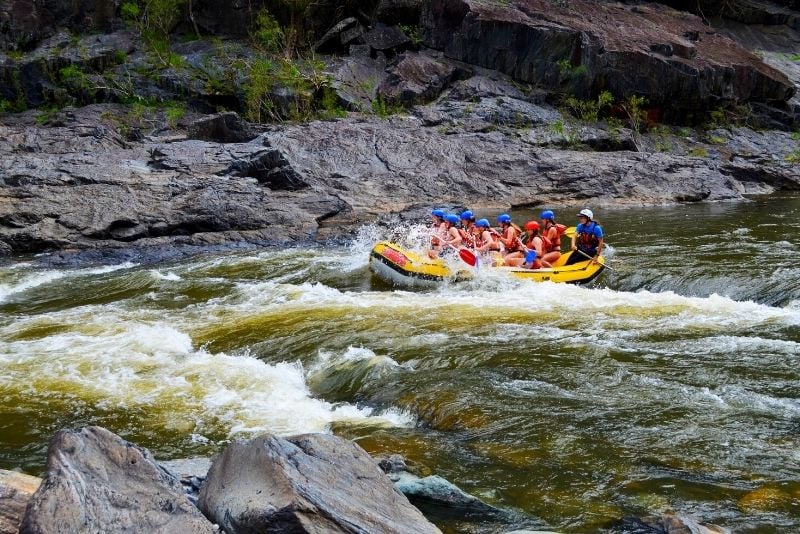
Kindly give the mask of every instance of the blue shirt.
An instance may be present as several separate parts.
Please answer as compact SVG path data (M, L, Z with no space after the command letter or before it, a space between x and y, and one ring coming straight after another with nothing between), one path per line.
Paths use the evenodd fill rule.
M582 233L592 235L599 239L603 239L603 231L600 225L594 222L595 221L591 221L585 225L581 223L578 224L576 228L576 234Z

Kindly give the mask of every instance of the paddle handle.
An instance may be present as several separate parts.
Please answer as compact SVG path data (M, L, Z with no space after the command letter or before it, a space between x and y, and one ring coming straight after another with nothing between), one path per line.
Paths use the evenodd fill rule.
M576 248L575 252L577 252L583 256L591 260L595 259L591 256ZM612 271L614 271L614 269L613 269L604 262L597 262Z

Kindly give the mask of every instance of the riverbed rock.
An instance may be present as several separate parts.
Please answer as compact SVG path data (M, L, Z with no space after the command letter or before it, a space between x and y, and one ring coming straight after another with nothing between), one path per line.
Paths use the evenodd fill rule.
M662 108L666 117L678 118L680 113L709 109L725 103L786 101L794 94L794 87L784 74L768 66L759 58L702 23L700 18L657 4L633 5L573 0L563 5L546 0L513 0L507 3L498 3L487 0L430 0L423 9L424 43L451 58L502 71L521 81L537 83L551 90L565 91L586 98L602 90L610 90L619 100L634 93L646 97L650 106Z
M42 482L40 478L25 474L12 471L0 470L0 534L17 534L28 503L31 498Z
M641 517L625 517L605 531L614 534L618 533L631 534L730 534L730 530L713 524L702 523L696 519L685 514L664 513L664 514Z
M408 45L411 42L407 35L397 26L388 26L379 23L364 34L364 40L371 48L377 51L387 51L401 49Z
M200 505L202 510L228 532L439 532L432 524L397 491L368 454L352 442L331 435L307 434L285 439L270 435L261 436L248 442L234 442L215 459L200 493Z
M155 462L149 452L100 427L87 427L79 431L65 430L57 432L50 441L44 481L29 502L20 530L24 534L59 532L128 532L132 530L165 533L179 532L194 533L214 533L213 526L187 498L178 480Z

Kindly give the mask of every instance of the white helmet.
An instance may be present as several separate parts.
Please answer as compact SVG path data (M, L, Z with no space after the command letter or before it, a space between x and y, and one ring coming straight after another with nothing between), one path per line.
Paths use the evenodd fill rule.
M591 210L587 209L582 209L578 214L578 216L585 216L589 218L589 220L593 220L593 213Z

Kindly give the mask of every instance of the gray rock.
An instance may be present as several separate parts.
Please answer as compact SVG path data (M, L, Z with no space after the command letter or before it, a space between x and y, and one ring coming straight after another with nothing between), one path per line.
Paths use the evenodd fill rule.
M342 45L347 45L363 33L363 29L355 17L348 17L338 22L329 30L313 45L313 49L318 52L325 52L336 51L342 49Z
M715 525L702 523L696 519L684 514L675 514L669 513L638 518L634 517L625 517L606 531L612 534L622 533L629 534L730 534L728 529Z
M418 503L423 502L429 505L459 510L465 516L473 515L492 516L503 515L502 510L487 504L476 497L465 492L442 477L435 475L424 477L419 477L409 472L397 472L388 475L395 487L413 502Z
M258 136L252 131L249 125L234 112L226 112L204 117L197 120L190 124L187 130L187 134L190 139L194 139L224 143L242 143L247 142Z
M200 494L200 507L228 532L387 532L439 532L436 528L394 488L369 455L353 443L330 435L310 434L284 439L268 435L246 442L235 442L215 459Z
M40 478L12 471L0 470L0 534L17 534L28 503L31 498L42 482Z
M192 533L210 533L214 531L212 525L186 497L178 480L155 462L149 452L100 427L87 427L79 431L62 430L55 434L50 443L48 452L47 469L43 482L29 503L20 530L24 534L60 532L128 532L132 530L165 533L181 532Z
M701 19L657 4L638 6L582 0L571 0L562 7L548 0L513 0L509 2L493 2L489 0L432 0L424 4L422 18L425 45L443 51L447 57L501 71L525 82L537 83L546 88L587 98L600 89L607 89L620 99L632 94L643 95L654 105L677 118L687 111L712 109L722 103L787 101L796 90L784 74L768 66L756 56L705 26ZM689 40L683 35L694 31L703 36L698 41ZM672 54L666 57L664 43L668 43Z
M649 154L623 151L601 153L551 149L547 123L519 128L498 123L513 110L527 110L523 115L547 121L552 108L521 108L526 103L504 97L480 102L441 101L429 109L430 117L395 116L387 120L356 115L342 120L275 126L252 142L226 144L175 137L148 137L136 142L127 141L106 113L126 115L123 107L98 105L64 111L63 126L41 126L35 122L35 112L6 116L0 128L0 216L0 240L17 253L69 248L85 249L174 244L201 245L237 242L282 243L343 237L360 225L385 213L399 213L430 203L504 208L532 203L570 203L579 198L594 204L660 204L679 201L739 199L748 194L800 188L800 169L785 159L796 143L789 134L733 132L723 148L729 157L701 158L662 153ZM587 131L583 142L603 144L603 133Z
M382 24L378 24L364 34L364 40L373 49L379 51L385 51L403 48L409 44L410 40L400 28L396 26L386 26Z
M422 54L409 52L404 54L400 61L394 68L378 89L378 94L388 101L400 103L406 106L427 102L438 96L456 75L455 67Z

